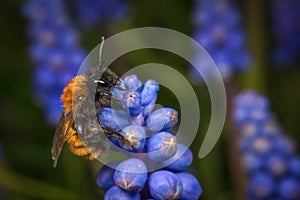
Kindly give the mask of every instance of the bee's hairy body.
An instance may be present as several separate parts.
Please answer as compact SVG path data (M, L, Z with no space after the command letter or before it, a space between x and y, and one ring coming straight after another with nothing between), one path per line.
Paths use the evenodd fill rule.
M118 77L110 70L108 69L103 72L101 79L97 78L98 73L94 72L86 73L88 74L74 77L64 89L61 98L63 105L63 109L64 109L55 132L52 144L52 158L54 162L54 168L56 165L65 141L67 143L68 143L70 151L79 156L84 156L91 160L96 159L109 148L109 142L102 142L106 140L105 136L111 136L122 140L124 139L119 133L119 131L114 131L106 127L101 125L97 116L100 109L104 107L110 107L111 99L111 94L110 89L116 85L118 81Z

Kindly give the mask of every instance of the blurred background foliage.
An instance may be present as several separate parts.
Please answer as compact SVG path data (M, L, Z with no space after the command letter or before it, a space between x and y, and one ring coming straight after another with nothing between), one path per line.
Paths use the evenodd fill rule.
M28 48L30 44L26 31L28 23L21 14L21 8L25 1L13 0L9 1L1 1L0 11L1 15L0 22L0 46L0 75L0 96L0 137L1 147L0 170L1 199L100 199L104 193L96 187L95 174L101 165L96 162L91 162L73 155L65 148L63 152L57 168L53 169L50 153L54 127L48 124L41 108L34 100L32 96L31 74L34 67L28 56ZM249 70L244 73L235 75L232 81L236 87L233 93L249 88L256 89L269 97L272 103L272 107L282 125L288 134L299 144L300 138L299 114L300 110L300 65L299 58L288 67L275 69L271 54L276 42L272 30L270 20L271 1L250 0L236 1L242 15L242 23L248 36L250 49L253 61ZM81 45L88 51L95 47L101 35L108 37L122 31L138 27L155 26L173 29L191 36L194 30L191 21L195 1L174 1L170 0L158 1L146 0L142 1L134 0L130 2L130 12L127 18L119 22L106 22L92 29L78 28L81 33ZM232 185L232 167L239 168L239 163L230 163L228 145L225 139L229 131L224 130L222 137L209 155L199 160L197 154L206 130L209 122L210 112L210 102L206 87L194 85L200 102L201 114L200 130L191 148L194 154L194 161L190 170L197 176L203 188L204 192L201 199L233 199L236 188ZM118 73L122 74L129 68L148 62L157 62L172 66L187 76L188 64L183 60L169 53L152 50L144 50L131 53L118 60L113 64ZM168 94L161 89L158 102L165 106L179 108L176 99L167 100ZM232 123L228 117L228 124ZM65 2L72 5L71 1Z

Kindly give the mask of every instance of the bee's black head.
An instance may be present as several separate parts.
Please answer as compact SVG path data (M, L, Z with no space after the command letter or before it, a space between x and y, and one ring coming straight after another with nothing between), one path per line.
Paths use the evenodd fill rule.
M95 70L91 71L86 74L88 84L93 87L97 86L97 88L100 87L104 89L107 88L108 90L112 87L116 87L114 86L118 85L119 79L117 75L112 71L110 69L106 69L104 72L102 69L98 69L100 70Z
M93 81L99 84L97 85L100 87L107 87L109 88L114 87L118 84L119 80L118 76L112 71L110 69L106 69L103 73L101 77L99 78L101 79L97 79Z
M106 69L106 70L101 72L100 70L87 73L87 83L89 84L91 91L91 94L92 96L94 93L95 97L96 107L110 107L112 94L111 93L111 88L114 87L118 87L119 83L119 79L117 75L112 71L110 69ZM92 91L96 91L94 92L92 92Z

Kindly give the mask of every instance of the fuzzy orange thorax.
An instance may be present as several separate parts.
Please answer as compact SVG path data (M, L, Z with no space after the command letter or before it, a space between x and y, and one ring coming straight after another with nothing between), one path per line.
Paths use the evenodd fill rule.
M83 97L87 96L88 88L85 77L80 75L73 78L66 87L65 87L61 96L61 100L63 103L64 108L66 112L67 112L71 111L73 106L72 105L74 100L75 100L82 96Z

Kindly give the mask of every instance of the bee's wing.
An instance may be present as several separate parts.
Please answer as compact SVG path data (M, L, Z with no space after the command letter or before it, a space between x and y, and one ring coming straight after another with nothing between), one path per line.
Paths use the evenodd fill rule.
M52 143L52 148L51 150L53 163L53 167L56 167L57 163L57 161L61 153L65 141L65 137L68 131L71 126L73 121L72 118L72 114L71 112L67 113L63 112L61 116L56 129L55 132Z

